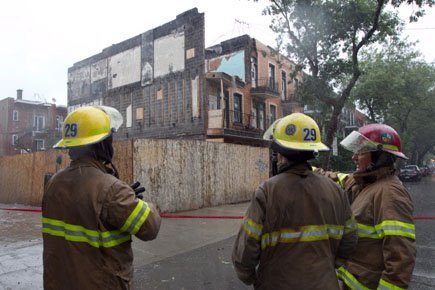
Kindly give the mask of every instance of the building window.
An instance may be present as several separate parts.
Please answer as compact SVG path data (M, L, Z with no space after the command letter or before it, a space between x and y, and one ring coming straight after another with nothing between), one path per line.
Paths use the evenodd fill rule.
M44 140L40 139L35 139L34 142L34 147L36 150L37 151L45 150L44 144Z
M63 125L63 116L59 115L57 115L56 118L56 127L57 129L61 129Z
M255 57L251 57L251 78L252 88L253 88L257 87L258 77L258 66L257 59Z
M264 122L265 120L264 116L265 116L264 108L265 108L263 103L254 103L253 106L253 115L254 121L253 119L254 127L264 130L265 126Z
M43 116L34 116L34 122L33 126L36 132L37 131L42 131L45 127L45 117Z
M253 102L251 109L251 127L256 128L257 128L257 112L255 106L255 105Z
M286 95L287 97L287 83L286 72L284 71L282 71L281 81L282 83L281 89L282 88L281 94L281 98L282 100L286 100L287 99Z
M220 109L220 97L216 96L209 96L209 110L215 110Z
M14 110L13 113L13 121L18 121L19 119L19 115L17 110Z
M18 141L18 135L14 135L16 134L12 135L12 145L15 145L13 146L17 145Z
M275 79L275 66L273 64L269 64L269 88L273 90L277 89L276 88Z
M268 124L269 126L276 120L277 110L276 106L274 105L270 105L270 124Z
M241 123L242 123L242 96L239 94L234 94L234 122Z

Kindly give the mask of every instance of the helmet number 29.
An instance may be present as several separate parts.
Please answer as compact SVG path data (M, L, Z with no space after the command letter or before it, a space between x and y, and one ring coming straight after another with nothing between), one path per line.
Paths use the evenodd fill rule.
M75 123L66 123L65 126L65 134L64 132L65 137L76 137L78 132L77 131L77 124Z
M316 141L317 137L316 134L316 130L313 128L303 128L303 140L306 141Z

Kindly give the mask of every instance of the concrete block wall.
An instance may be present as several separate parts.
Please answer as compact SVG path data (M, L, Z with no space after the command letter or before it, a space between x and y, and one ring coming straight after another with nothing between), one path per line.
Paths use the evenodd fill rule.
M195 8L178 15L174 20L117 44L104 49L98 54L76 63L68 71L68 104L69 108L88 104L99 103L117 108L124 116L124 124L120 129L119 138L139 137L158 138L188 138L205 139L204 118L204 47L205 43L204 20L204 13L199 13Z

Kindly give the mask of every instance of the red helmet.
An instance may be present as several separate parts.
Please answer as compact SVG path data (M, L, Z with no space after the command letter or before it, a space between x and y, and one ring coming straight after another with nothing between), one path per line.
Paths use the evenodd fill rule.
M387 125L383 124L370 124L359 128L358 132L355 131L348 135L340 144L347 149L356 153L361 153L374 151L379 150L385 151L390 153L400 158L404 159L408 159L401 151L401 141L399 136L395 130L391 127Z

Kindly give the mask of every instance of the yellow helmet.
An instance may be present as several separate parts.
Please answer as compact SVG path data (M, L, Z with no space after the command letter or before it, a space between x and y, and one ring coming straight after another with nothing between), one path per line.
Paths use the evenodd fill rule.
M286 149L302 151L327 151L330 149L320 141L320 131L316 122L310 117L301 113L294 113L280 119L272 124L271 128L268 129L263 137L265 139L270 139L282 148Z
M81 107L70 113L65 119L62 130L62 138L58 143L53 146L53 148L68 148L93 144L102 141L119 128L123 124L122 115L115 108L104 106L84 106L86 107Z

